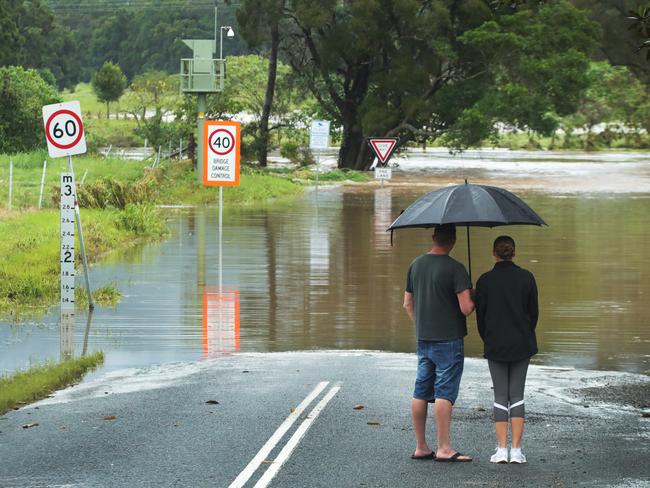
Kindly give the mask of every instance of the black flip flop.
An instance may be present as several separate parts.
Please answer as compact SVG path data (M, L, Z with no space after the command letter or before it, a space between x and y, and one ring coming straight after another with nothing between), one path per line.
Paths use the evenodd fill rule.
M447 462L451 463L470 462L473 460L471 459L460 459L461 456L465 456L466 455L459 453L461 452L456 452L454 455L449 458L445 458L435 457L434 460L438 462Z
M433 459L434 460L436 459L435 454L436 453L432 452L430 454L422 456L411 455L411 459L416 460L429 460Z

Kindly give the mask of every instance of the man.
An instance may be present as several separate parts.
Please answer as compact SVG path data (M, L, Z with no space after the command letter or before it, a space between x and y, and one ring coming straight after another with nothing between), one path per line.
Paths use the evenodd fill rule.
M456 243L456 230L453 224L436 226L433 236L433 247L429 252L418 257L412 262L408 271L404 299L404 308L416 325L418 365L412 404L412 418L416 441L416 448L412 459L433 459L439 462L470 462L471 457L460 454L451 447L449 435L451 424L452 408L457 398L464 364L464 348L463 337L467 335L466 318L475 309L470 293L471 281L463 265L448 255ZM434 401L435 418L438 443L435 455L427 444L425 434L428 405Z

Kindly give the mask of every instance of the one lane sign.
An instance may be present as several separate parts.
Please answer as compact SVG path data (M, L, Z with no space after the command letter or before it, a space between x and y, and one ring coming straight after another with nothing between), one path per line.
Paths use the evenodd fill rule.
M83 122L81 116L81 110L79 101L69 101L71 102L60 103L43 106L42 110L45 133L48 147L48 153L51 158L55 158L83 154L87 152Z
M238 186L240 182L240 123L232 121L205 121L204 126L203 143L203 184L207 186Z

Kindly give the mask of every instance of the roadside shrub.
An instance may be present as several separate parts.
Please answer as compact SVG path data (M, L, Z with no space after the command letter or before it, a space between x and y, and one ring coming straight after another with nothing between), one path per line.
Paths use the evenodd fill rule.
M289 139L282 142L280 148L280 152L282 156L288 159L292 162L301 166L308 166L314 164L315 160L311 151L308 146L300 144L299 142L293 139Z
M132 232L137 235L142 236L164 235L168 232L160 213L158 209L150 204L127 204L124 209L118 214L116 223L118 228Z
M288 159L293 162L297 162L299 153L298 150L300 145L296 140L289 139L282 142L280 148L280 152L281 156Z
M101 178L94 182L78 186L77 192L80 206L86 208L104 208L111 207L123 209L130 204L150 203L155 200L158 194L158 183L154 174L150 173L146 173L143 177L133 182L119 180L108 178Z

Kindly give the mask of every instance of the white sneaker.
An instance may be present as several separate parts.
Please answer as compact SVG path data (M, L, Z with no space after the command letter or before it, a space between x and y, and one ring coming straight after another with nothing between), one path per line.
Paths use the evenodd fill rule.
M527 462L526 457L522 451L521 448L511 448L510 453L510 463L521 464L523 464Z
M506 448L501 448L497 447L494 454L491 456L490 461L492 463L496 463L503 464L508 463L508 449Z

